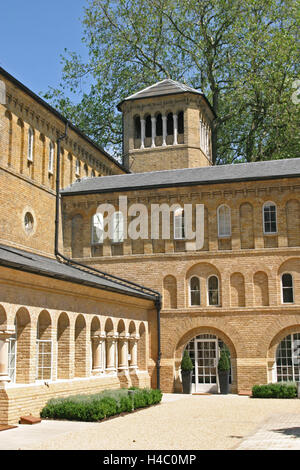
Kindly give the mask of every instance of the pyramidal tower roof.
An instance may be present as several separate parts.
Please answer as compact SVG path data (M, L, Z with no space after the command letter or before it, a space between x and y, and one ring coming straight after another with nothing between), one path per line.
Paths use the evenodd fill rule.
M169 95L184 93L188 92L202 96L208 104L214 114L215 114L204 94L201 90L198 90L187 85L170 79L165 79L145 88L129 96L120 102L117 106L119 110L122 103L133 100Z
M152 85L124 99L126 100L124 101L137 99L157 96L164 95L181 93L188 92L196 93L202 95L203 95L203 92L181 83L170 79L165 79Z

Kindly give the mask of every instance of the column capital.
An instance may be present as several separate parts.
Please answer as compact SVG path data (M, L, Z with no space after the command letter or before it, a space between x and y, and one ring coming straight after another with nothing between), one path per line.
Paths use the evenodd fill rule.
M4 329L0 329L0 341L5 341L15 334L15 327L12 327L8 326Z
M138 334L131 334L129 340L132 341L138 341L140 339L140 335Z

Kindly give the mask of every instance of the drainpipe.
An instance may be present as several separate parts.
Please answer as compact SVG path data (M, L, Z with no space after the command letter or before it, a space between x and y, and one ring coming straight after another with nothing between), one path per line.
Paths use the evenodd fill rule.
M60 198L60 145L61 141L65 139L67 137L68 125L68 121L66 121L65 126L65 134L57 138L57 150L56 173L56 202L55 225L55 256L61 256L58 249L59 235L59 230Z
M156 297L155 301L155 305L157 312L157 345L158 353L156 366L157 370L157 389L160 389L160 370L161 350L161 330L160 319L160 315L162 304L162 299L160 294Z
M55 225L55 255L60 263L62 259L68 263L73 263L72 260L66 257L60 253L58 248L59 240L59 225L60 203L60 145L61 141L67 137L68 125L68 121L65 121L65 133L57 139L57 145L56 178L56 202ZM157 346L158 354L156 366L157 368L157 389L160 389L160 371L161 349L161 336L160 319L160 315L162 304L162 299L160 293L151 289L149 289L155 296L155 305L157 312ZM94 270L99 274L105 275L106 273L101 272L98 270ZM115 276L110 276L118 281L122 279ZM74 263L79 266L86 267L80 263ZM137 284L129 282L133 286L138 286Z

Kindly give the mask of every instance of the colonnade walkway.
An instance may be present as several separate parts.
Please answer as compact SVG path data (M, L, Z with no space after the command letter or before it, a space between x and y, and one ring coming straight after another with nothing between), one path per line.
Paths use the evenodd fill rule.
M161 404L100 423L86 423L43 420L39 425L20 425L18 428L0 432L0 449L78 450L167 450L248 449L255 448L260 438L260 448L300 449L300 399L252 399L246 396L228 395L193 395L165 394ZM272 432L272 441L270 446L270 432ZM256 433L260 433L257 440L255 438Z

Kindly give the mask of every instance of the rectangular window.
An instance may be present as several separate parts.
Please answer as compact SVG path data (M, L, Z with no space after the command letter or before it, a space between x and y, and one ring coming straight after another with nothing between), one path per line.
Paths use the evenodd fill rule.
M184 216L184 211L183 210L179 210L174 212L174 239L176 240L180 240L185 238Z
M54 156L54 146L52 142L50 142L49 147L49 157L48 168L48 172L51 174L53 174L53 170Z
M113 243L122 243L124 240L124 229L123 216L122 212L115 212L113 215Z
M92 221L92 245L100 244L103 243L103 239L104 237L103 233L104 229L103 222L103 214L99 213L98 213L93 216Z
M37 364L36 373L36 380L51 380L52 356L52 340L36 340L36 366Z
M277 231L276 210L276 206L274 205L266 205L264 208L264 232L265 234L269 234L276 233Z
M29 129L28 132L28 161L33 162L33 147L34 141L33 143L34 136L33 131L30 127Z

